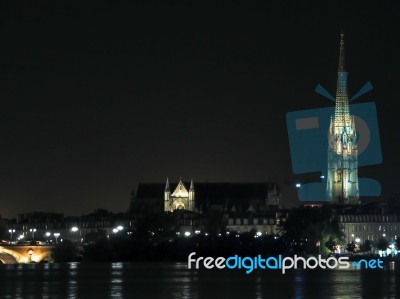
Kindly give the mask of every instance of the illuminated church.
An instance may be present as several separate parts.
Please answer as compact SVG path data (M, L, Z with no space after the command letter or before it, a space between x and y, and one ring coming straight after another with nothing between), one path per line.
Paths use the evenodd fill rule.
M327 180L327 198L336 204L359 204L358 167L357 133L356 130L354 116L350 115L347 85L347 78L348 74L345 67L344 42L344 35L342 32L341 36L338 74L335 109L334 115L331 116L328 138L328 157Z
M193 180L191 180L190 185L189 192L186 188L181 178L173 193L171 194L169 181L168 177L167 180L164 192L164 212L172 212L179 209L184 210L195 212L195 193Z
M216 210L230 214L240 214L264 212L281 208L281 196L280 189L277 183L212 183L208 182L198 183L193 181L185 182L181 179L176 183L172 183L167 179L165 183L139 183L136 190L132 192L130 207L130 212L142 214L149 213L158 213L180 211L199 214L206 213L210 210Z

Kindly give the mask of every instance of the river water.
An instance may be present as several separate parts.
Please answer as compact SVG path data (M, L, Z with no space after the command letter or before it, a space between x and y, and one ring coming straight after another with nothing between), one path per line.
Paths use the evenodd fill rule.
M284 275L277 270L258 270L248 275L242 270L194 270L187 269L187 263L157 263L78 263L56 264L30 264L0 265L0 298L144 298L148 299L159 298L167 299L177 298L181 299L190 298L212 299L235 298L338 298L400 298L400 269L393 264L389 265L383 270L372 269L360 270L355 269L343 270L290 270Z

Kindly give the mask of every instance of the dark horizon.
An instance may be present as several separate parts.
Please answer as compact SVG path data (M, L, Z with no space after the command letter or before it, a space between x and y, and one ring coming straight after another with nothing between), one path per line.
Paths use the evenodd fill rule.
M360 176L375 178L381 182L383 199L393 197L400 191L397 182L398 153L400 149L396 110L391 103L395 100L399 79L399 3L392 1L370 1L354 7L345 2L313 5L303 4L243 4L229 2L216 5L177 2L171 5L155 2L145 4L100 2L90 4L73 1L54 3L43 1L33 4L17 4L9 1L0 5L2 47L0 51L0 97L3 101L0 131L2 137L0 179L1 215L6 218L35 210L80 215L101 207L113 211L125 211L128 207L132 188L136 189L138 182L164 182L167 176L175 183L180 177L197 182L257 182L280 181L284 199L290 207L298 204L294 183L315 178L318 174L296 175L292 172L285 116L290 111L332 106L332 102L315 93L314 88L319 83L335 94L340 32L344 28L346 43L346 61L349 74L349 91L352 96L369 80L375 89L354 102L374 101L377 107L383 158L382 165L360 168Z

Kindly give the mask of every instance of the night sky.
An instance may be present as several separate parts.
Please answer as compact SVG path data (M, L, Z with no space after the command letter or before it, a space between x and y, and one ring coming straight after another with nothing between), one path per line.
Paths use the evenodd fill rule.
M85 4L81 1L27 1L23 4L8 0L0 3L0 214L4 217L15 217L17 213L36 211L61 212L71 216L87 213L99 207L124 212L129 204L131 190L140 182L164 182L167 176L174 182L180 178L197 182L260 182L279 180L283 190L286 207L297 203L294 183L305 178L292 174L285 114L290 111L332 106L332 102L313 92L317 83L324 85L331 93L335 92L340 30L344 28L346 39L346 56L349 75L349 91L352 95L369 80L375 89L355 102L375 101L377 106L383 155L383 165L360 169L361 174L381 181L384 197L392 197L399 190L398 175L400 144L399 107L400 57L400 6L398 1L363 2L354 6L338 1L322 5L291 4L284 1L261 1L244 4L240 1L226 1L211 5L198 1L98 1Z

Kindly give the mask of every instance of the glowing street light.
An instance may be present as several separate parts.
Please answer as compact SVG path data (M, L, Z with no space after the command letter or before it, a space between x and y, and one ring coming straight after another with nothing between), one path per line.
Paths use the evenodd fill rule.
M71 228L72 233L73 232L77 232L79 230L78 227L75 226Z
M13 232L14 234L16 230L14 229L9 229L9 233L11 234L10 240L12 240L13 234Z
M36 228L31 228L30 231L32 235L33 240L34 239L34 235L36 231Z
M300 183L296 183L296 186L295 184L296 188L300 188L301 186L301 184Z
M56 238L56 242L57 244L57 240L60 235L60 233L54 233L54 237Z

